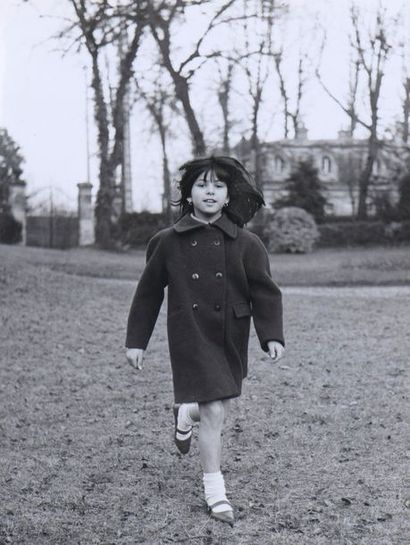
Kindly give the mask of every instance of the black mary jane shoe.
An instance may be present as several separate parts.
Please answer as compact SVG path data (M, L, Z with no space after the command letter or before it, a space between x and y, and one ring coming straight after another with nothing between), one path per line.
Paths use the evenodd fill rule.
M234 526L235 520L234 512L230 503L228 500L222 500L208 506L208 511L211 517L219 521L230 524L231 528ZM225 505L229 507L226 511L216 512L214 510L215 506L216 507L220 505Z
M184 454L184 455L188 453L190 449L192 433L192 428L187 431L182 431L178 429L178 415L179 409L181 405L176 403L173 408L174 417L175 425L174 437L174 441L180 453ZM188 436L184 439L178 439L177 434L184 436L184 435Z

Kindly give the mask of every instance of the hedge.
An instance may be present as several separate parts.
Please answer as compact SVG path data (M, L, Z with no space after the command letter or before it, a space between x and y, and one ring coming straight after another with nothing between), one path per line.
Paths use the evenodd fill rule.
M11 213L7 212L2 212L4 213L0 213L0 243L9 244L15 244L21 242L22 238L22 224L15 219Z
M145 247L147 243L154 234L167 225L164 215L160 213L152 213L145 211L137 213L126 213L121 216L119 222L119 237L122 245L134 248Z
M380 221L344 221L342 222L322 224L318 226L320 237L318 244L319 247L335 247L358 246L366 246L383 244L410 243L410 221L394 222L387 224Z

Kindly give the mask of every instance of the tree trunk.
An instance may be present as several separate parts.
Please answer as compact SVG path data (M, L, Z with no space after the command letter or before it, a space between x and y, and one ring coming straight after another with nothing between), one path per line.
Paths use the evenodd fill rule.
M168 158L166 146L166 133L163 127L159 126L159 130L160 134L163 159L162 161L163 167L164 198L165 204L164 208L167 221L170 226L173 222L173 217L171 203L171 179L170 175Z
M367 202L373 169L374 164L377 158L378 144L376 135L372 133L369 139L368 152L365 166L361 173L359 182L358 210L357 215L358 219L363 220L367 219Z
M103 88L98 65L98 55L96 52L92 57L92 70L93 72L92 85L95 95L95 117L97 125L100 160L99 178L100 182L95 210L96 225L95 230L96 240L96 244L104 248L109 248L113 246L112 231L112 209L114 194L114 173L111 167L109 157L109 140L108 117L107 106L104 99Z
M194 156L204 156L206 153L206 147L204 137L197 121L196 116L191 104L189 93L189 86L187 80L174 71L171 74L173 78L175 86L176 95L182 104L184 111L186 120L190 131L192 142L192 147Z
M191 136L193 156L203 156L206 152L206 148L204 136L200 128L190 100L189 85L188 78L181 75L179 71L175 70L171 59L169 26L171 21L166 21L160 18L151 5L149 7L151 19L150 24L153 36L160 50L164 66L168 72L174 84L175 91L175 95L182 105L185 117ZM161 39L157 31L157 25L165 36Z
M403 82L404 92L405 96L403 102L403 116L402 137L402 142L407 143L409 139L409 129L410 107L410 78L406 78L404 84Z
M260 143L258 133L258 116L261 103L262 92L262 88L258 87L254 100L252 122L251 148L254 154L254 178L256 186L262 191L262 179L261 156Z
M218 92L218 97L219 103L221 107L223 119L223 152L228 155L230 154L230 142L229 138L231 127L229 112L229 107L230 97L232 82L233 64L230 64L228 67L226 79L221 81L221 91Z

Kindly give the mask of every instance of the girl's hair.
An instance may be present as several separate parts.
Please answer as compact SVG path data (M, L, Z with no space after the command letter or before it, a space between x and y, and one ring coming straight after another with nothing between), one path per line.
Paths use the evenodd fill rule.
M257 211L264 203L263 195L261 191L255 187L255 183L252 177L245 167L236 159L226 156L210 156L210 157L195 159L185 163L178 169L183 173L178 184L181 195L180 199L173 203L180 206L181 216L192 211L192 204L188 202L194 182L202 175L206 176L209 174L226 183L230 200L224 210L233 222L242 227L246 223L251 219Z

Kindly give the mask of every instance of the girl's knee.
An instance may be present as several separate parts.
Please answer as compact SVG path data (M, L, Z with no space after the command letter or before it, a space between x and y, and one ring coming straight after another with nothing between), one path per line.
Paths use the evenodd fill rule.
M201 419L201 423L208 423L214 426L222 426L224 421L225 412L224 405L222 401L213 401L206 403L200 403L199 406L200 415Z

